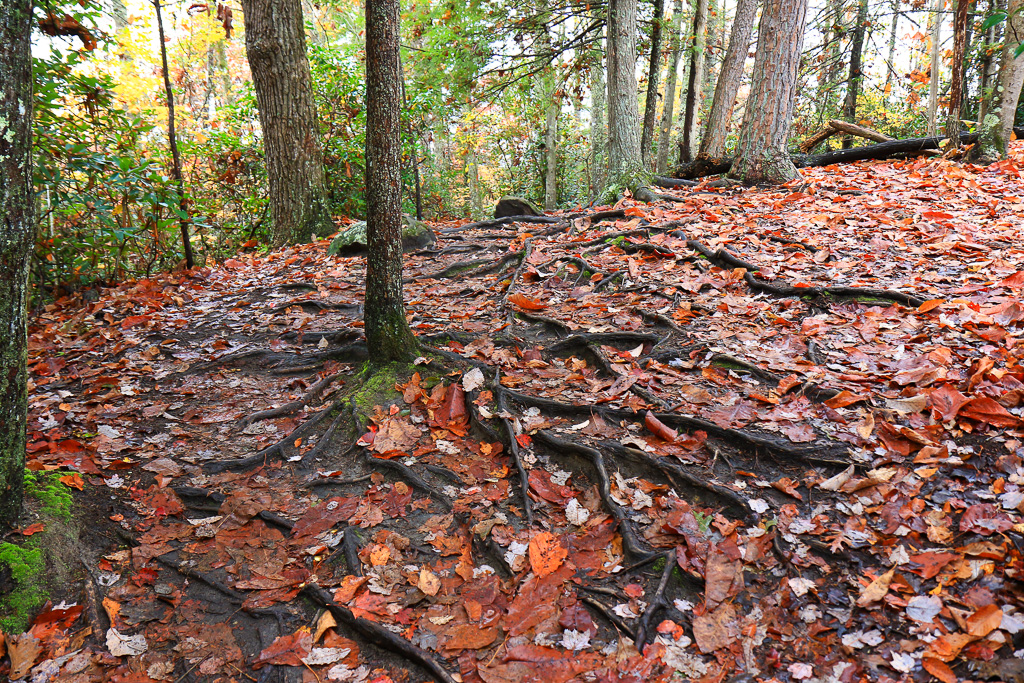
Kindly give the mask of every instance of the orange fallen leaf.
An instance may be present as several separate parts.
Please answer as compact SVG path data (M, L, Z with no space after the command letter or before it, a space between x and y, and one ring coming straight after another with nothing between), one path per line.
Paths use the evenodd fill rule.
M937 659L929 657L924 657L921 662L924 669L930 674L944 683L956 683L958 679L957 675L953 672L951 668L941 661Z
M836 409L849 406L855 403L868 400L866 396L856 394L846 390L844 390L835 396L825 401L825 404L832 409Z
M942 299L933 299L924 302L918 307L919 312L924 313L931 311L946 302Z
M546 308L546 304L541 303L517 292L509 296L509 301L514 304L526 310L542 310Z
M72 473L72 474L61 476L60 481L69 487L81 491L84 489L84 482L81 476L77 473Z
M989 604L979 609L973 614L966 619L968 634L976 636L983 637L987 636L1001 625L1003 614L1002 610L995 604Z
M529 557L531 566L535 574L540 577L548 576L562 565L568 554L567 550L559 544L557 537L549 532L540 532L531 539L529 545Z
M45 527L43 523L37 522L29 526L22 530L22 535L27 537L43 531L44 531Z

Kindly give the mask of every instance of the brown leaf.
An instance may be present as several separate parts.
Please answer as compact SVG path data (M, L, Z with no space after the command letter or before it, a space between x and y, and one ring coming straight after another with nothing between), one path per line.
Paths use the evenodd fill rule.
M429 567L423 566L420 570L417 586L423 593L429 596L436 596L441 587L441 583L437 576L433 573Z
M843 389L840 393L825 401L826 405L833 409L843 408L856 403L868 400L868 396L859 395Z
M28 674L34 663L42 651L42 646L39 640L30 633L24 633L18 636L9 635L5 637L11 664L11 668L9 676L12 681L19 680Z
M924 657L921 661L923 668L930 674L944 683L957 683L958 677L949 666L938 659L930 657Z
M293 634L280 636L269 646L261 652L259 656L252 664L252 669L258 669L271 664L276 665L301 667L303 664L302 659L310 654L313 643L313 637L308 627L302 627Z
M1013 527L1014 523L1008 516L993 504L985 503L970 506L965 512L960 521L960 532L972 532L987 536L996 533L1002 533Z
M1020 419L1010 413L1006 409L993 399L985 396L978 396L968 401L960 408L959 416L997 427L1015 427L1020 423Z
M1003 617L1003 613L999 606L995 604L990 604L981 608L966 619L968 633L975 636L984 637L996 629L1000 627Z
M873 603L883 599L888 593L889 587L895 573L895 569L892 569L878 577L866 586L857 600L857 605L861 607L867 607Z
M651 432L660 438L666 441L673 442L677 438L678 433L661 422L652 412L648 410L645 415L644 422L646 428Z
M447 631L448 638L444 646L446 650L469 649L481 649L493 643L498 638L499 628L482 628L476 624L462 624L453 627Z
M701 652L707 654L729 646L739 637L740 632L736 617L735 607L730 602L720 606L712 612L693 618L693 628L694 638Z
M741 560L731 560L721 551L713 553L707 562L705 569L705 601L709 609L713 609L730 598L738 594L744 587L743 564Z
M313 643L319 642L320 639L326 631L337 626L337 622L329 610L325 610L317 621L316 630L313 637Z

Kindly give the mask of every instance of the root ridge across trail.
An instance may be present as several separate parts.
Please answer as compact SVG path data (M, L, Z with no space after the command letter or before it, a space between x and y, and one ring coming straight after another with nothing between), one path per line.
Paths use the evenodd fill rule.
M81 667L92 679L227 680L422 680L450 681L730 679L737 676L860 680L936 671L967 678L977 666L1011 659L1020 622L1023 379L1018 231L1023 220L1013 174L934 160L808 171L801 187L755 190L672 187L673 202L635 202L537 218L439 225L437 251L406 256L406 300L421 355L411 364L367 369L360 320L364 259L326 256L327 241L239 259L200 278L174 275L109 291L92 308L60 303L37 319L32 332L31 467L81 485L89 603L101 637L82 641ZM977 197L951 194L967 172ZM942 215L923 198L946 187Z

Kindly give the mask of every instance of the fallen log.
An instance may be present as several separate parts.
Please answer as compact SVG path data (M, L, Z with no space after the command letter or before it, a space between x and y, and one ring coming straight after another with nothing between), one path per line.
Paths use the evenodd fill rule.
M799 168L817 167L868 160L883 160L896 155L911 154L940 149L942 141L949 139L943 136L927 137L893 140L876 144L833 151L815 155L801 154L791 155L792 162ZM731 160L713 164L697 161L682 165L676 168L672 177L691 180L711 175L727 173L731 166ZM978 133L963 133L960 140L964 144L971 144L977 141ZM1024 138L1024 127L1017 127L1012 130L1018 138Z
M798 148L802 153L806 154L830 137L839 133L843 133L867 139L879 143L892 141L892 138L872 129L848 122L837 120L830 120L826 126L800 144Z

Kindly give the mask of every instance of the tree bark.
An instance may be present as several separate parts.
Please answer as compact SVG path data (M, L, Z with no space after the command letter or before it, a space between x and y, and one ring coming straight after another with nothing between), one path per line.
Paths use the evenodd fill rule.
M0 471L0 529L6 529L16 521L21 509L26 445L27 399L27 317L29 260L35 233L34 196L32 181L32 129L33 87L30 45L32 20L31 0L6 0L0 3L0 147Z
M161 0L154 0L160 46L163 76L168 113L168 133L169 143L172 154L172 175L177 186L179 201L179 223L186 268L191 269L194 265L194 258L189 233L188 207L185 192L180 154L176 139L175 122L175 102L170 80L161 9Z
M800 177L788 154L786 146L792 119L808 0L766 0L762 14L751 87L738 140L736 160L729 175L748 184L780 184Z
M979 78L979 98L978 123L984 121L987 113L987 108L990 102L989 91L993 78L998 74L998 59L993 59L995 51L992 47L1001 40L996 30L1002 25L995 25L988 28L981 53L982 54ZM989 15L999 10L1005 8L1005 0L988 0Z
M671 30L671 49L667 70L663 110L657 144L656 170L658 174L665 174L667 170L668 158L673 121L677 88L678 70L682 45L681 29L682 25L682 0L674 0Z
M326 236L335 230L329 214L321 147L313 97L300 0L243 0L246 48L256 94L263 137L273 226L273 242L278 245L308 240L313 236Z
M891 82L894 71L894 63L897 32L901 13L899 9L900 0L892 0L891 7L893 16L888 39L888 54L886 62L886 76L885 83L883 87L883 94L888 95L891 88Z
M937 125L938 93L941 75L941 54L940 49L942 16L941 11L944 6L944 0L934 0L931 27L930 31L932 44L931 49L931 56L929 90L929 95L927 109L928 136L936 135Z
M607 189L617 192L628 189L634 192L647 184L650 175L642 161L640 145L636 73L637 0L609 0L607 26L609 156L609 172Z
M989 95L985 118L979 123L979 140L971 155L972 160L988 163L1007 156L1016 110L1024 80L1024 55L1016 56L1017 47L1024 42L1024 0L1011 0L1008 4L1000 69L997 81Z
M965 60L968 26L968 17L971 0L955 0L955 10L953 26L954 45L949 105L947 110L946 135L950 138L952 146L959 147L960 143L962 101L965 66Z
M851 55L846 96L844 101L843 114L847 121L856 123L856 112L858 96L862 78L862 55L868 20L868 0L859 0L857 17L852 38ZM852 144L852 139L848 137L843 142L843 148L849 148Z
M364 311L365 334L371 364L378 365L411 360L418 345L406 320L402 280L403 258L401 236L402 223L401 200L402 191L400 130L401 82L399 67L399 0L367 0L365 13L366 35L366 76L367 98L366 123L366 176L367 232L366 285Z
M598 49L591 52L591 70L590 74L591 86L591 126L590 133L591 151L591 197L596 198L604 188L606 176L607 130L606 120L607 106L604 57L604 51L600 49L600 37L598 43Z
M656 119L661 57L662 27L664 12L664 0L653 0L654 14L652 29L647 88L641 140L641 150L644 167L651 167L650 159L654 141L654 131Z
M725 152L725 142L732 111L742 79L744 63L748 54L753 23L757 13L758 0L738 0L727 51L718 79L711 108L707 118L706 128L699 150L698 159L715 159L723 156Z
M680 152L681 162L690 161L693 157L693 149L697 132L697 118L703 84L706 52L706 40L708 9L708 0L695 0L693 31L693 42L691 46L691 57Z

